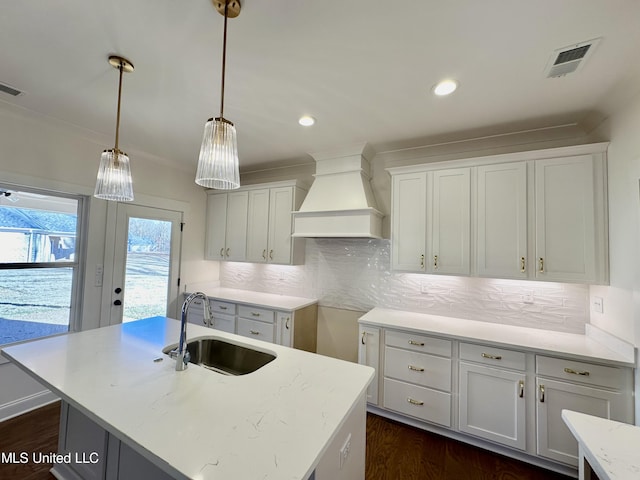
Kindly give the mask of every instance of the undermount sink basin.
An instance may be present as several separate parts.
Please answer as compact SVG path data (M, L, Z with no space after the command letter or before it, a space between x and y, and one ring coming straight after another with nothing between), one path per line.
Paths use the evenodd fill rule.
M187 349L190 354L190 362L221 373L235 376L248 374L254 372L275 359L275 355L243 346L228 342L218 338L199 338L191 341L187 343ZM164 349L163 353L168 354L175 347L171 346Z

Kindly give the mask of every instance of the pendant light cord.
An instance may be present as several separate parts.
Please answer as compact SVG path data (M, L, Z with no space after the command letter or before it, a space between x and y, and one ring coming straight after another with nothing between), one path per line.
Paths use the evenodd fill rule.
M119 129L120 121L121 99L122 84L123 72L123 63L121 62L118 68L119 72L119 83L118 94L117 115L116 128L114 153L116 154L115 156L117 159L117 155L119 152Z
M224 19L223 42L222 65L221 93L220 110L220 118L223 118L224 99L225 81L226 59L227 26L228 12L228 5L230 0L226 0L225 3Z

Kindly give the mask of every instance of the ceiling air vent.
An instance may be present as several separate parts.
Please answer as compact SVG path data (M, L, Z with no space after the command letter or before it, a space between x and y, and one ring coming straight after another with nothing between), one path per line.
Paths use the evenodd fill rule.
M11 95L15 97L19 96L23 94L23 92L3 83L0 83L0 92L5 93Z
M598 38L558 49L554 51L548 63L545 73L548 78L560 77L578 70L593 52L597 44L602 39Z

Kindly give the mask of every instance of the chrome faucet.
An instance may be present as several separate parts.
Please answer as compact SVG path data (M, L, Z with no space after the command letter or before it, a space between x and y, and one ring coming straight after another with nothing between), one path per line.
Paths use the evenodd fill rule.
M212 318L208 296L201 292L196 292L189 295L182 304L181 313L181 329L178 347L171 352L171 357L176 359L176 371L182 371L187 368L190 358L190 354L187 348L187 312L190 305L197 297L203 299L204 323L210 326Z

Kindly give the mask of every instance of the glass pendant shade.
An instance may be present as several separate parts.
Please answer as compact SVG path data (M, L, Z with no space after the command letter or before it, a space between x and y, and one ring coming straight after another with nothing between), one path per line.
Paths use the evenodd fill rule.
M240 187L239 172L239 166L237 148L236 130L234 124L225 119L220 117L209 119L205 125L195 182L202 187L226 190L235 189Z
M115 201L134 201L132 181L129 158L125 153L115 149L109 149L102 152L95 190L94 196L101 199Z

